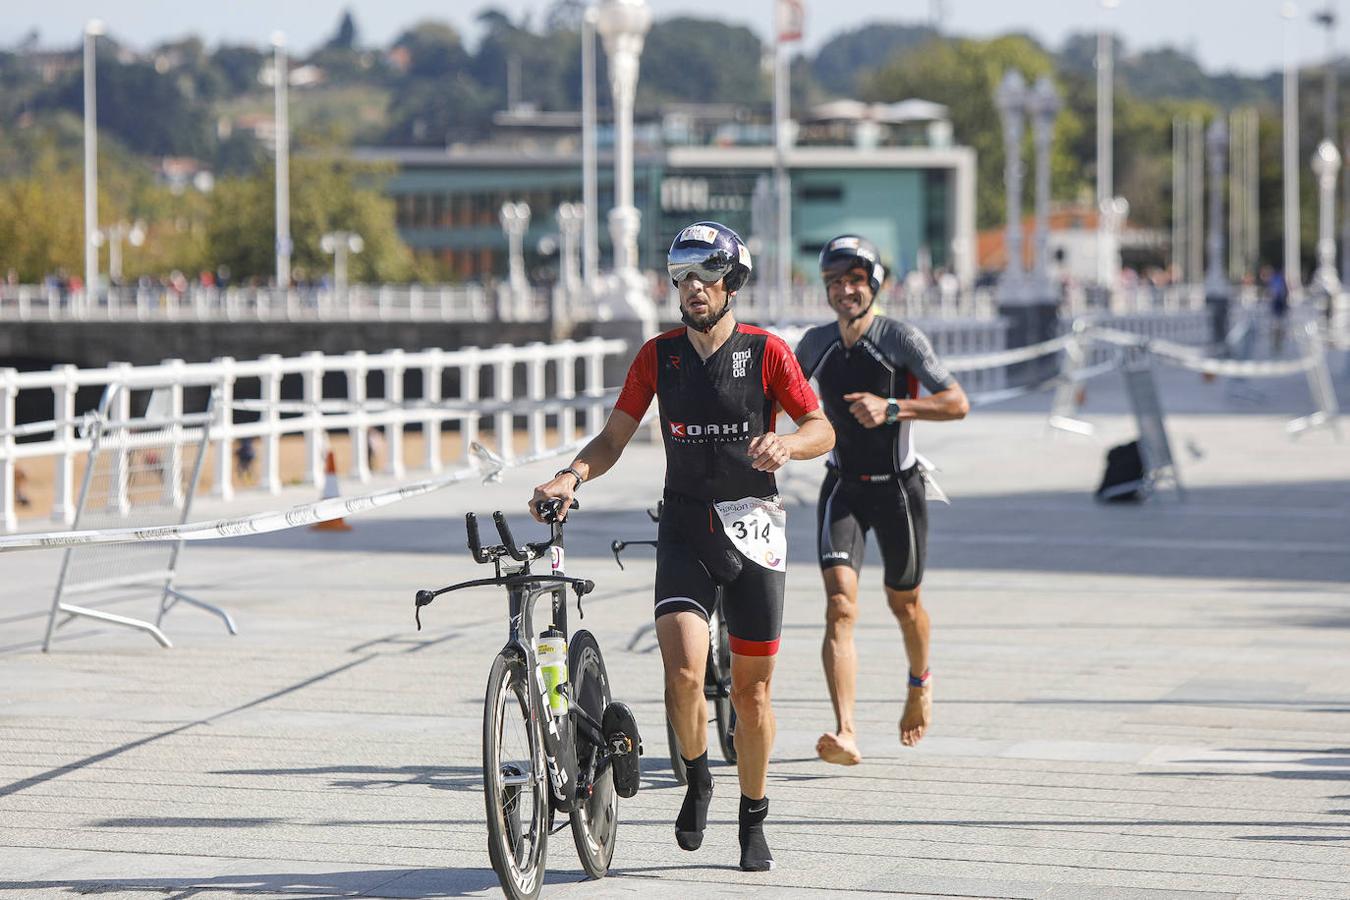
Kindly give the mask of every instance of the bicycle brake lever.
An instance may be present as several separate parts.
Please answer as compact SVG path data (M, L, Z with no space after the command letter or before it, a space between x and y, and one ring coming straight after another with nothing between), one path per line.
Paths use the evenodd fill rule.
M610 548L613 554L617 564L621 570L625 569L620 558L620 553L626 546L626 542L616 539L611 542Z
M582 602L582 597L586 594L594 590L594 581L587 579L579 582L573 581L572 586L576 593L576 597L579 617L584 620L584 608Z

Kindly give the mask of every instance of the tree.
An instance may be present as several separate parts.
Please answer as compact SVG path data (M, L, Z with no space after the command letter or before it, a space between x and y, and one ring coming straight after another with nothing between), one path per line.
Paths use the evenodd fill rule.
M764 49L758 36L747 27L714 20L688 17L675 17L654 23L645 41L637 92L637 106L648 109L672 101L746 104L767 103L770 99L769 81L762 64Z
M319 278L331 268L332 260L320 247L322 235L339 229L360 234L365 244L363 252L349 258L349 272L353 281L405 281L413 272L411 253L397 236L393 202L382 195L379 184L390 173L381 167L316 157L299 157L292 160L290 206L291 210L292 264L296 277ZM227 265L237 279L256 278L267 280L275 271L274 241L275 237L272 171L248 177L222 180L217 186L207 237L216 263Z
M61 166L56 153L49 150L37 160L30 175L0 181L0 276L13 269L22 283L39 283L47 275L63 269L73 273L83 271L83 198L82 175L79 169Z
M906 25L897 23L869 22L855 29L838 34L822 45L811 64L815 78L825 90L847 97L856 96L860 87L859 77L870 72L876 63L894 59L899 53L917 48L938 35L930 26Z
M347 50L356 49L358 33L353 14L349 7L344 11L334 36L329 40L325 46L330 49Z
M1030 84L1041 75L1053 73L1053 61L1034 41L1025 37L1004 37L987 41L938 39L897 57L863 84L863 99L893 102L917 97L947 105L957 142L974 147L977 153L977 220L979 227L992 227L1004 221L1005 197L1003 186L1004 153L1000 118L994 101L995 91L1006 70L1018 69ZM1075 128L1071 111L1063 113L1057 126L1054 155L1063 154L1065 136Z

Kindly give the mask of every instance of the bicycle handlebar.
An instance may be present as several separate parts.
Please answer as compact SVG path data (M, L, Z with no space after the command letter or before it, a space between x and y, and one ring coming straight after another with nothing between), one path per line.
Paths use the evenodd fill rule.
M422 589L415 593L415 618L418 630L421 630L420 609L434 601L440 595L462 589L484 586L496 586L511 587L529 584L559 584L571 586L575 592L579 604L582 597L594 590L596 584L591 580L558 575L536 575L525 573L517 573L509 575L490 578L478 579L457 583L436 590Z

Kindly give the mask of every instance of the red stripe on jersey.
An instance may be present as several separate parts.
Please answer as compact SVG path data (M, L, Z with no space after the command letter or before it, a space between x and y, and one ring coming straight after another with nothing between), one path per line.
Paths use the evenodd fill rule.
M805 376L795 355L786 342L771 332L752 326L741 324L737 328L743 333L765 336L764 358L761 367L764 390L789 416L795 422L806 414L819 408L819 401ZM766 422L766 430L773 430L773 422Z
M918 398L920 385L919 380L911 371L907 375L908 398Z
M775 639L771 641L752 641L739 638L729 634L729 640L731 652L738 655L763 657L776 655L779 649L780 639Z

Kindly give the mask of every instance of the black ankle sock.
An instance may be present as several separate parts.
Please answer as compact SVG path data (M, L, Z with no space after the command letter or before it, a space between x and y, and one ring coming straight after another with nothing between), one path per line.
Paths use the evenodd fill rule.
M755 800L742 795L740 799L739 816L739 840L741 848L740 868L744 871L767 871L772 869L774 861L763 834L763 824L768 812L768 797Z
M700 848L706 824L708 809L713 791L712 777L708 765L707 751L694 760L680 760L686 769L688 780L685 797L675 824L677 842L682 849L691 851Z

